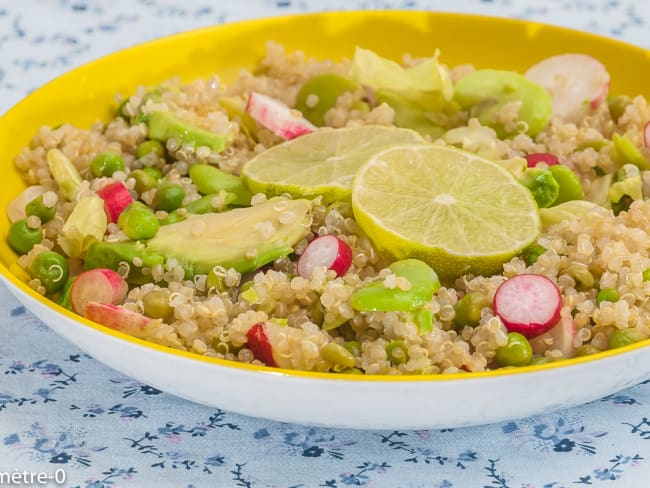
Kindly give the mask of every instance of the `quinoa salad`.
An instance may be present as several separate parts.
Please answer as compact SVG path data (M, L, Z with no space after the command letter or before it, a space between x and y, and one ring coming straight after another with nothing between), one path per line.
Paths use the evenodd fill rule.
M82 129L67 123L42 127L14 161L28 187L6 208L11 224L6 240L18 257L10 270L41 295L90 320L153 343L214 358L274 367L341 374L448 374L518 367L595 354L650 338L650 105L642 95L611 92L608 68L589 55L571 52L540 60L523 72L444 65L444 52L418 59L406 53L398 63L359 46L341 61L318 60L269 41L264 59L226 84L216 75L186 83L176 79L116 96L114 119Z

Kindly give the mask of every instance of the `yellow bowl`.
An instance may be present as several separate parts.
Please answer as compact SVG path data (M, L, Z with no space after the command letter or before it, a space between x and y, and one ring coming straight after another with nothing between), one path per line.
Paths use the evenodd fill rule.
M41 126L68 122L85 128L98 120L107 121L115 111L115 93L130 94L140 85L151 86L178 75L185 81L217 73L225 82L233 80L241 68L252 68L263 55L265 41L275 40L291 51L299 49L320 59L350 57L356 44L398 60L404 52L425 57L440 48L443 62L451 66L464 63L485 67L523 71L538 60L564 52L587 53L599 59L612 74L611 92L650 97L650 53L644 49L590 34L517 20L445 13L401 11L368 11L310 14L254 20L223 25L172 36L121 51L74 70L32 93L0 119L0 159L5 183L0 198L1 209L26 186L11 162ZM51 328L111 367L164 390L195 401L250 415L285 421L358 428L429 428L479 424L524 416L582 403L650 378L650 340L591 357L520 369L449 376L388 377L346 376L288 371L216 360L160 347L96 325L59 307L39 296L11 273L17 259L3 238L0 242L0 275L11 291ZM0 233L6 237L9 224L6 212L0 212Z

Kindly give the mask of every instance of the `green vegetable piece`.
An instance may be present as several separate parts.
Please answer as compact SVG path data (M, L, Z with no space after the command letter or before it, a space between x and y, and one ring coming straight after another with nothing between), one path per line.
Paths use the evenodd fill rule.
M624 95L609 95L607 98L607 103L610 113L612 120L617 123L622 115L624 114L628 106L632 101L631 97Z
M481 317L481 311L485 308L491 307L491 302L487 296L478 292L472 292L464 295L457 303L455 307L455 314L453 320L456 327L470 326L475 327L479 324Z
M36 256L29 267L29 271L32 278L39 279L41 283L44 287L48 295L57 292L63 288L68 280L69 272L68 262L63 256L58 253L51 251L45 251Z
M147 248L153 252L171 258L175 258L185 269L187 275L206 274L217 265L222 266L227 269L232 267L241 273L251 271L292 252L292 247L300 241L309 231L311 202L303 199L295 200L272 199L267 202L248 208L236 209L221 213L209 213L202 215L190 215L183 221L161 227L156 236L147 242ZM259 224L272 225L275 230L269 235L260 231ZM286 222L286 215L291 216L290 222Z
M61 291L57 300L57 304L69 310L73 310L72 309L70 298L71 289L76 277L70 277L67 281Z
M180 120L172 114L168 112L154 112L149 115L148 122L149 138L165 142L170 139L175 139L180 145L189 145L195 148L203 146L207 146L214 152L221 152L225 147L228 139L226 135L210 132L204 129L199 128Z
M431 299L433 295L441 286L437 275L434 270L425 263L416 259L408 259L392 263L388 268L398 277L404 277L410 282L411 287L408 291L397 288L390 289L385 287L382 281L372 282L356 290L350 298L350 303L353 308L360 311L415 311L422 305Z
M552 206L573 200L584 200L584 195L582 185L580 180L576 174L571 169L566 166L558 164L550 166L548 169L551 173L559 186L559 191L558 196L552 204Z
M249 206L252 195L243 182L241 178L235 175L222 171L215 167L205 164L195 164L189 168L189 175L192 181L197 187L200 193L204 195L214 194L218 194L223 190L234 195L236 197L231 203L237 206Z
M221 198L221 195L217 194L207 195L187 204L184 208L187 214L199 214L197 215L213 212L221 212L229 209L229 205L237 199L236 195L231 193L223 192L223 206L220 208L214 208L213 201L217 198ZM186 217L179 214L179 210L170 213L166 218L160 221L161 226L182 221Z
M423 308L415 313L414 321L418 328L418 335L425 335L429 333L433 330L433 324L434 316L431 310Z
M40 227L33 229L28 226L27 219L22 219L13 223L10 227L7 236L7 241L10 247L16 252L20 254L27 254L35 245L40 243L43 239L43 232Z
M167 289L155 289L150 291L142 297L143 307L143 313L148 317L156 319L161 319L166 322L170 321L174 315L174 309L169 303L169 299L171 292Z
M118 224L127 236L131 239L135 240L148 239L156 235L160 225L158 220L150 208L140 202L133 202L121 213L118 219Z
M305 82L297 94L296 107L302 114L305 118L317 126L322 126L326 125L324 119L325 113L336 105L337 99L346 92L351 92L360 88L359 84L347 77L333 73L326 73L311 77ZM308 103L312 101L311 97L315 97L315 103Z
M520 182L530 190L539 208L549 207L558 199L559 195L560 187L553 175L548 169L534 168L527 168L520 179Z
M73 163L58 149L50 149L46 157L49 169L61 192L68 201L75 201L82 179Z
M222 292L227 289L225 281L225 278L222 273L213 268L207 275L206 280L206 290L208 291L213 290L217 292Z
M538 258L547 251L547 248L538 244L533 244L525 250L522 254L522 256L527 265L530 266L537 262Z
M386 349L387 357L390 362L395 365L403 364L408 361L408 351L405 345L403 340L392 340L386 345Z
M614 150L613 158L621 165L628 163L633 164L641 170L650 170L650 163L646 158L630 139L625 136L614 134L612 139Z
M423 135L429 135L433 141L438 139L444 135L445 129L439 125L435 124L431 117L432 112L421 105L418 101L414 101L404 97L399 94L386 90L376 91L377 103L385 103L392 107L395 113L394 120L395 125L399 127L412 129ZM442 105L437 109L442 111Z
M166 156L166 149L160 141L156 140L148 140L139 144L136 149L135 154L136 158L140 159L150 154L154 154L160 158L164 159Z
M343 370L342 370L338 373L343 374L349 374L360 375L364 374L363 371L357 368L348 368Z
M527 127L525 132L533 137L545 127L551 118L552 110L552 104L550 96L544 88L518 73L506 71L486 69L472 72L460 79L454 88L454 98L459 104L463 110L469 110L471 116L478 117L482 124L494 128L501 138L513 135L520 131L507 131L503 124L497 121L497 116L508 103L517 102L521 103L518 115L519 120L525 123Z
M160 187L156 192L153 201L153 208L156 210L163 210L169 212L171 212L181 207L185 196L185 191L179 184L173 183L167 183Z
M144 284L152 281L151 274L142 274L141 268L152 268L157 265L163 264L165 260L163 256L152 251L147 250L142 242L97 242L89 246L85 259L84 265L87 270L99 268L106 268L117 271L121 263L125 263L129 265L130 269L126 281L132 284ZM143 264L141 266L137 266L132 262L136 259Z
M602 352L591 344L584 344L580 346L576 349L576 351L575 356L578 357L596 354L600 352Z
M650 281L650 268L645 269L642 274L643 280L644 281Z
M246 111L246 101L239 97L223 97L219 99L219 104L227 113L230 120L238 119L240 128L252 144L256 143L258 140L258 132L259 128L257 122Z
M145 168L132 171L129 176L135 178L135 189L138 194L141 194L157 187L158 182L162 177L162 173L157 168L149 167L145 167Z
M629 328L627 329L618 329L614 331L611 335L608 340L608 349L613 349L626 346L646 339L645 335L641 333L641 332L634 328Z
M361 346L359 342L357 341L348 341L343 343L343 347L345 347L352 355L356 357L361 355Z
M589 270L585 264L579 263L574 263L569 265L565 271L568 275L572 277L576 282L576 288L581 291L586 291L594 287L594 279L593 274Z
M27 216L35 216L39 218L43 224L51 220L56 214L56 203L50 207L45 206L43 202L43 195L40 195L31 201L25 206L25 212Z
M598 306L603 302L609 302L613 303L618 301L620 298L620 294L617 289L611 288L604 288L599 290L596 297L596 302Z
M348 368L353 368L355 365L355 359L351 352L343 346L333 342L325 344L321 349L321 354L322 358L329 362L334 364L334 369L339 371Z
M495 357L498 363L501 367L512 366L517 366L517 367L529 365L532 361L533 355L532 347L526 337L519 333L513 332L508 334L508 340L506 345L497 348Z
M528 365L537 365L546 364L552 362L552 360L551 359L544 356L535 356Z
M159 102L161 99L161 90L157 89L149 92L145 94L142 98L137 114L129 119L131 124L134 125L141 123L147 123L151 117L151 113L145 113L143 110L143 106L147 104L148 101Z
M110 177L117 171L124 171L125 167L122 157L118 154L113 152L103 152L94 157L90 165L91 172L96 177Z
M583 200L573 200L548 208L540 208L539 212L543 228L547 228L566 220L569 221L580 219L587 219L595 215L606 215L610 212L604 207L589 201Z

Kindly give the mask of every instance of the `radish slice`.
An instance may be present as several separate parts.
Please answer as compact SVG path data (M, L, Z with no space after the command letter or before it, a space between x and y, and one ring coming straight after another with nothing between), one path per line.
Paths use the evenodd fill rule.
M650 149L650 121L649 121L645 123L643 131L643 144L645 148Z
M124 299L128 291L128 286L125 280L117 273L111 269L99 268L83 272L77 276L72 286L70 293L70 300L72 308L77 314L86 315L86 308L89 301L115 305L121 303Z
M48 190L43 186L37 185L33 185L28 187L17 197L7 205L7 213L10 223L13 223L19 220L26 218L26 213L25 206L40 195L44 194Z
M555 155L548 153L532 153L525 156L527 163L527 167L532 168L536 167L540 163L544 162L547 166L551 166L559 164L559 159Z
M278 366L273 356L273 348L267 334L266 327L267 323L261 322L252 326L247 332L247 346L253 353L256 359L262 362L268 366L276 367Z
M152 324L155 320L133 311L111 304L90 301L87 304L85 316L90 320L115 330L118 330L134 336L140 336L142 332L148 325Z
M606 69L599 61L592 57L584 54L564 54L544 59L527 70L525 76L545 88L551 96L553 107L553 116L567 122L578 123L587 115L604 101L609 91L610 76Z
M104 201L104 205L105 211L110 222L117 222L119 216L128 205L133 202L133 198L127 188L120 182L115 182L104 187L97 192L97 195L101 197Z
M328 269L334 270L338 276L344 275L348 270L352 263L352 252L349 246L340 239L332 235L326 235L314 239L307 247L301 256L298 262L297 269L299 275L305 278L310 278L315 268L320 266L324 266Z
M541 275L531 274L523 274L512 277L500 285L495 294L493 301L493 309L495 314L500 317L509 332L518 332L529 338L533 338L551 329L559 321L562 301L560 292L556 285L549 279Z
M559 322L546 332L530 340L531 346L535 354L542 355L548 350L557 349L561 351L565 358L571 358L575 356L576 348L574 344L574 339L576 335L576 329L574 321L571 317L562 317Z
M317 129L313 124L304 118L295 114L290 107L277 100L257 92L251 92L248 99L246 110L256 121L280 137L286 140L292 139L305 134L311 133Z

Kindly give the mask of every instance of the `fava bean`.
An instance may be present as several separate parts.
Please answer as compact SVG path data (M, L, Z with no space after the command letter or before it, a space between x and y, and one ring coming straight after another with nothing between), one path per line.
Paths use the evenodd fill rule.
M580 346L576 349L576 351L575 356L578 357L590 355L595 354L602 352L599 349L594 346L590 344L584 344Z
M464 295L457 303L455 307L454 323L457 327L468 326L475 327L478 325L481 318L481 312L483 309L491 306L491 302L487 296L478 292L472 292Z
M142 298L144 315L156 319L160 319L167 321L173 318L174 311L173 307L169 304L170 293L168 289L156 289L149 292Z
M566 268L566 273L573 278L576 282L576 288L582 291L586 291L594 286L594 278L592 273L588 270L587 266L581 263L573 263Z
M614 303L620 299L620 294L617 289L611 288L603 288L597 293L596 300L597 305L599 305L605 301Z
M250 205L250 200L252 196L240 177L220 170L212 166L205 164L193 164L189 170L189 175L192 181L197 187L200 193L204 195L218 194L223 190L236 196L232 202L233 205L242 206L246 206Z
M531 266L536 263L539 257L547 251L547 248L538 244L534 244L528 248L521 254L527 266Z
M557 198L552 203L552 205L557 205L572 200L580 200L585 199L581 182L578 176L568 167L560 164L559 164L548 167L548 169L551 173L559 186L559 192Z
M321 347L321 356L327 361L342 368L351 368L355 366L355 358L346 348L339 344L331 342Z
M326 112L335 106L338 98L345 93L357 90L360 86L354 81L344 76L333 73L326 73L311 77L305 82L297 94L296 107L306 119L318 126L325 125L324 117Z
M611 335L608 340L608 349L613 349L626 346L646 339L646 338L639 330L632 328L627 329L618 329L614 331Z
M140 159L150 154L154 154L160 158L164 159L166 156L166 152L165 148L161 142L157 140L148 140L139 144L136 149L135 154L136 158Z
M153 206L155 210L163 210L169 212L171 212L182 206L183 199L185 198L185 191L179 184L169 183L164 185L157 190L153 200Z
M159 180L162 176L161 172L157 168L147 167L146 168L135 170L130 173L129 176L135 179L135 189L138 194L141 194L152 189L156 188Z
M514 332L508 333L508 339L507 344L496 349L496 360L501 367L508 366L525 366L531 363L533 356L532 348L528 340L521 334Z

